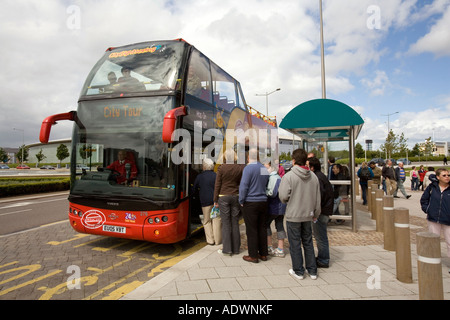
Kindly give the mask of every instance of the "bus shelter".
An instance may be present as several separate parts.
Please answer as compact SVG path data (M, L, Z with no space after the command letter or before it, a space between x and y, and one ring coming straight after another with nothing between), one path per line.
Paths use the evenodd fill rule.
M352 220L352 231L357 232L356 215L356 186L355 142L362 128L364 122L360 115L353 109L344 103L335 100L327 99L317 99L305 102L292 109L283 119L279 127L301 138L304 149L310 151L308 146L313 145L321 145L321 150L323 154L324 175L328 173L328 151L330 142L348 142L350 180L335 180L330 182L335 185L350 185L350 212L349 216L341 215L330 216L331 219Z

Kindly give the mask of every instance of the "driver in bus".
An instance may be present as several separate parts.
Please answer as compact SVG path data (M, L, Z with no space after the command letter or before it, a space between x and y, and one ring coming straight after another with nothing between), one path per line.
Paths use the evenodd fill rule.
M116 179L118 184L126 185L137 177L137 168L135 162L127 158L127 150L120 150L118 153L118 160L114 161L114 162L107 166L107 169L113 170L120 174Z

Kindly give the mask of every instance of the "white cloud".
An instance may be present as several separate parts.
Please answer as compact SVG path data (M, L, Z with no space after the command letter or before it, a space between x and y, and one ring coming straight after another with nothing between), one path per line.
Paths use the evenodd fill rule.
M393 117L390 118L389 128L396 134L400 136L403 132L411 149L416 143L422 142L427 138L434 136L435 141L450 141L450 130L448 126L450 122L450 98L446 104L436 107L427 107L418 112L403 111ZM385 142L388 130L387 121L374 120L367 117L363 129L357 141L363 144L364 139L373 139L374 143L374 149L376 149Z
M4 0L0 17L0 47L2 75L0 83L3 93L0 97L0 147L21 145L22 137L12 131L12 127L25 128L25 143L37 142L41 120L50 115L75 109L80 90L89 71L108 47L150 40L183 38L192 44L241 82L248 103L261 111L265 111L265 99L254 95L281 87L281 91L269 96L270 114L276 114L279 119L300 103L321 97L318 2L312 1L284 0L234 0L220 1L192 0L151 0L98 0L56 1ZM357 105L362 84L371 91L374 97L381 97L392 86L400 86L388 74L382 63L392 51L384 41L390 31L409 27L426 16L430 17L447 7L446 13L423 39L417 42L416 51L426 45L436 53L445 53L447 49L440 49L434 39L435 35L448 30L449 10L445 0L437 0L419 10L415 10L418 1L382 0L375 3L380 9L380 30L367 28L368 7L375 4L373 0L348 0L344 1L324 1L324 21L325 25L327 93L330 98L340 97ZM72 29L66 24L73 14L66 11L71 4L79 7L80 29ZM52 132L51 139L70 137L70 124L60 124ZM383 124L367 118L366 129L373 125L377 131ZM378 70L373 76L367 70ZM403 76L396 72L395 77Z
M377 96L384 95L386 88L386 87L390 86L390 82L388 77L385 71L380 70L376 70L373 78L365 78L361 80L361 83L369 89L372 96Z
M450 6L448 6L445 12L442 16L442 18L433 25L428 33L422 37L415 43L410 46L409 53L418 54L426 52L432 53L438 57L445 56L450 56Z

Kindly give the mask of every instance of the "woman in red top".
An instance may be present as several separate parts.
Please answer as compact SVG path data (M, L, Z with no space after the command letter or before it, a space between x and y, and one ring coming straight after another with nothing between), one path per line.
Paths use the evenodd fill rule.
M417 190L421 187L422 192L424 190L424 186L423 184L425 176L425 175L427 172L424 168L424 167L425 166L421 165L419 171L418 170L419 177L419 181L420 179L419 185L418 185L416 190Z

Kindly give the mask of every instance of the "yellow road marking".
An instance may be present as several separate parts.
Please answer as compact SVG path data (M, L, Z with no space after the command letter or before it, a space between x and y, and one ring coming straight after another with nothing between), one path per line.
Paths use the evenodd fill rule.
M62 241L51 241L46 244L57 246L55 245L59 245L67 243L73 241L89 236L90 235L84 234L76 234L73 238Z
M21 288L31 284L33 284L47 278L55 275L61 272L61 270L57 270L48 274L37 278L26 282L16 286L9 288L5 290L0 291L0 296Z

